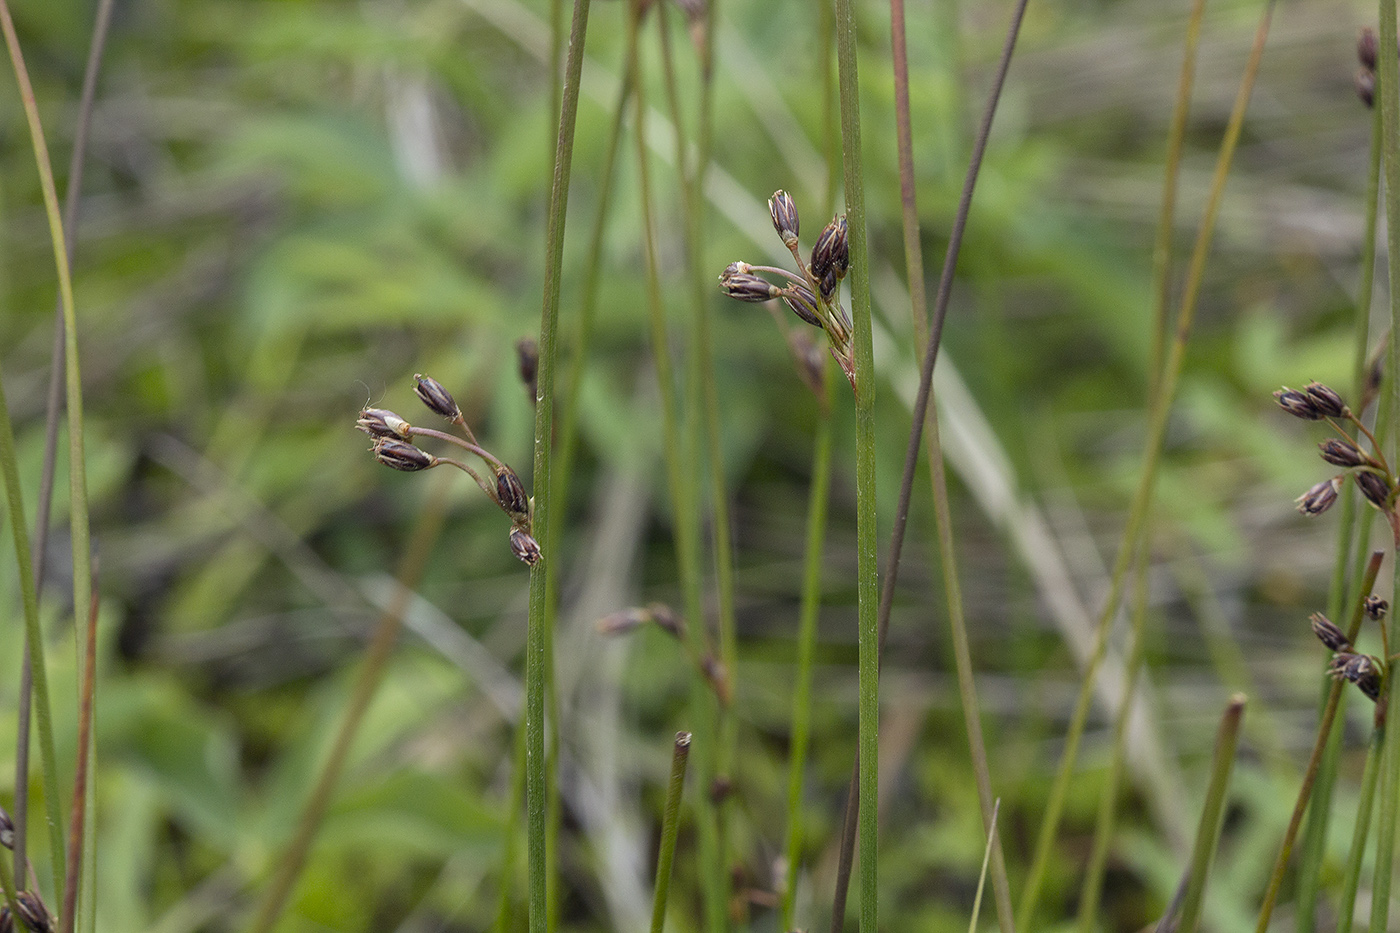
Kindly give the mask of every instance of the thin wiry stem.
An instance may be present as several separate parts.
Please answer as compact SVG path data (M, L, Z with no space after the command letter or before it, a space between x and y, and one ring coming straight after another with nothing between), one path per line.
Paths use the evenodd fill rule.
M651 933L663 933L672 869L680 823L680 808L692 734L680 731L675 737L671 769L663 815L662 831L658 855L651 927Z
M555 375L565 227L584 50L590 5L589 0L574 0L560 112L546 238L543 294L540 325L533 481L535 493L533 529L545 553L555 553L551 469L555 397ZM550 928L549 887L548 805L546 780L549 770L545 757L545 694L553 689L552 640L549 576L553 575L552 561L544 559L531 568L526 656L526 784L529 933L544 933Z
M885 577L882 585L877 621L878 645L882 646L885 640L903 543L923 429L927 419L933 374L950 297L953 277L965 232L975 186L990 135L990 130L1015 47L1028 0L1017 0L974 144L947 250L933 311L933 318L924 352L919 388L913 407L911 428L890 544L887 551ZM857 805L855 792L860 765L858 756L847 798L847 814L843 825L832 919L832 932L838 933L842 926L855 842Z
M1217 847L1222 826L1230 776L1233 767L1241 721L1246 703L1244 696L1236 693L1231 699L1219 725L1212 762L1211 776L1193 850L1180 921L1176 928L1179 933L1195 933L1200 917L1206 884Z
M66 869L68 882L63 893L62 907L59 916L62 933L74 933L78 883L82 870L81 860L86 834L86 809L88 801L88 787L91 776L88 766L93 724L98 611L98 601L94 595L89 611L84 642L84 654L79 701L80 710L78 751L69 834Z
M1065 747L1047 805L1036 845L1034 860L1027 877L1017 913L1024 928L1031 928L1077 758L1093 695L1094 682L1107 647L1107 637L1112 619L1116 616L1126 574L1145 526L1159 466L1171 407L1183 367L1205 265L1226 183L1265 45L1274 2L1267 0L1222 143L1211 187L1188 270L1175 335L1164 369L1158 392L1154 394L1143 464L1110 577L1109 592L1096 623L1095 641L1065 739Z

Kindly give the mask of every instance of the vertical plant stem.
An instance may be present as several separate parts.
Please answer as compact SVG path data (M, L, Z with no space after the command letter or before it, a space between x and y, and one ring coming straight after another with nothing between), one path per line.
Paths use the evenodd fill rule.
M1033 863L1028 873L1017 914L1024 929L1033 929L1033 920L1075 766L1092 699L1094 682L1107 646L1107 636L1118 607L1127 570L1145 524L1155 484L1172 403L1183 366L1206 261L1225 186L1271 23L1273 0L1266 0L1219 154L1214 175L1183 290L1176 331L1150 415L1144 460L1111 575L1107 597L1097 620L1094 646L1082 677L1080 691L1065 739L1065 746L1038 835Z
M1400 745L1390 724L1400 716L1400 690L1396 689L1393 660L1386 666L1385 687L1377 704L1376 717L1377 729L1383 732L1381 740L1379 817L1376 826L1376 850L1372 894L1370 926L1371 933L1383 933L1387 931L1397 815L1397 787L1400 783ZM1391 639L1400 635L1400 628L1393 613L1386 623ZM1394 35L1394 11L1392 7L1392 26L1390 35ZM1382 24L1382 38L1386 34Z
M637 78L634 90L634 128L638 165L649 316L663 427L663 451L674 524L674 541L687 623L685 629L691 658L702 659L709 655L708 638L700 590L700 550L695 481L692 471L682 468L683 441L677 421L675 387L659 273L649 173L650 162L645 139L646 106L640 59L635 49L630 54L637 58ZM722 933L725 925L727 874L720 859L716 807L708 792L697 794L697 824L705 928L712 933ZM691 716L700 739L697 778L706 791L714 778L717 721L716 698L700 676L695 678L691 692ZM633 16L639 19L646 12L643 3L633 0ZM632 32L634 44L639 29Z
M590 0L575 0L570 30L547 225L538 364L533 485L535 491L533 529L546 554L557 554L554 541L551 463L555 398L554 388L565 225L581 75ZM544 719L547 684L552 682L550 614L548 578L554 573L551 559L532 566L529 593L529 615L526 652L526 788L529 933L543 933L550 928L548 889L547 802Z
M1211 777L1196 836L1180 922L1176 928L1179 933L1194 933L1199 922L1206 884L1222 827L1230 776L1234 762L1240 725L1246 701L1243 695L1235 694L1222 717L1218 732L1212 764Z
M836 31L843 155L843 170L851 275L851 305L854 324L854 374L856 429L857 581L859 652L859 826L861 890L860 929L865 933L878 931L878 668L879 664L877 610L878 606L874 415L875 381L862 165L856 26L852 0L836 0Z
M970 211L975 185L986 150L992 124L1014 51L1028 0L1017 0L971 154L957 211L950 234L923 359L919 388L915 399L898 500L877 616L877 655L886 637L909 510L923 429L928 415L933 373L951 292L953 278ZM851 779L841 839L831 925L832 933L839 933L843 923L856 834L860 762L858 754Z
M1256 927L1256 933L1265 933L1280 891L1290 855L1320 766L1321 758L1339 706L1343 682L1334 680L1330 687L1327 702L1320 720L1314 747L1304 774L1292 815L1272 871ZM1383 552L1373 552L1356 598L1353 614L1347 626L1348 640L1355 640L1362 622L1365 596L1371 592L1380 570Z
M509 793L507 815L503 835L500 887L496 921L493 928L497 933L510 933L514 928L514 909L516 902L516 890L515 883L519 851L520 826L525 794L526 735L523 718L516 729L513 751L513 774Z
M803 586L797 646L797 665L789 759L787 811L786 872L781 905L782 930L795 929L795 898L804 834L802 795L810 732L813 661L821 599L822 557L826 529L832 458L832 420L830 411L835 379L831 362L827 361L824 371L823 390L814 448L806 527Z
M89 776L88 762L93 721L98 612L98 602L94 594L87 619L79 703L80 715L79 722L78 751L67 854L66 881L59 919L62 933L74 933L78 882L82 872L81 858L84 847Z
M265 889L257 913L249 927L250 933L269 933L280 916L299 876L332 796L352 743L380 681L398 634L412 592L416 587L442 527L448 479L444 478L432 485L429 499L424 503L398 570L399 586L388 609L380 616L329 751L301 815L291 841L283 853L274 876Z
M678 732L675 738L671 770L663 816L662 832L659 849L655 883L651 933L663 932L673 863L680 821L680 806L692 735L687 732Z
M1359 794L1351 847L1343 874L1342 891L1338 904L1336 933L1350 933L1354 922L1355 904L1370 826L1381 753L1384 741L1384 723L1377 723L1373 729L1367 752Z

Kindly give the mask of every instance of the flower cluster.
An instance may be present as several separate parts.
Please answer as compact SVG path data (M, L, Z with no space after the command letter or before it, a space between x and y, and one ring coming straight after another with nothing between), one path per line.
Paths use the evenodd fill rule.
M1284 411L1302 420L1325 421L1341 436L1320 442L1318 451L1323 460L1346 471L1316 484L1296 500L1298 511L1309 515L1321 514L1334 504L1346 479L1351 478L1368 502L1385 514L1393 527L1400 526L1395 507L1397 480L1387 464L1373 435L1336 392L1327 386L1312 381L1302 390L1283 388L1273 395ZM1364 436L1372 447L1369 452L1363 449L1356 437Z
M845 215L837 215L819 234L808 259L804 262L799 242L799 217L794 201L786 191L778 190L769 201L770 213L775 229L794 259L798 273L777 267L753 265L742 261L730 263L719 277L721 289L730 297L745 302L766 302L780 298L802 321L826 331L832 354L855 387L851 321L839 300L839 286L849 267L848 227ZM765 274L783 279L784 285L773 284Z
M1378 700L1383 677L1384 665L1379 658L1357 652L1346 634L1336 625L1320 613L1315 613L1309 618L1313 632L1324 645L1334 652L1327 671L1336 679L1349 681L1354 684L1372 701ZM1366 617L1378 623L1382 621L1388 608L1388 602L1373 595L1368 595L1362 605ZM1383 641L1386 635L1381 629Z
M532 503L515 471L484 448L478 443L452 396L434 379L417 373L415 377L415 393L428 409L446 419L460 430L464 437L412 425L394 413L385 409L367 408L360 411L355 427L372 438L371 452L380 463L400 471L415 472L443 465L453 466L469 474L486 494L511 519L510 544L514 555L533 567L541 558L540 547L532 535ZM429 437L452 444L480 458L494 476L490 483L469 464L452 458L435 456L416 446L414 438Z

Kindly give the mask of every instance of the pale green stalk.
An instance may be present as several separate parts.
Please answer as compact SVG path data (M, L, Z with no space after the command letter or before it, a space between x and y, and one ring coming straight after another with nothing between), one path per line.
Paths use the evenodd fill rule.
M687 732L678 732L675 738L671 769L663 815L662 832L658 855L651 926L650 933L663 933L672 871L680 820L680 807L692 735Z
M1336 933L1350 933L1354 922L1355 904L1370 826L1376 784L1379 773L1379 761L1384 742L1384 722L1378 722L1373 729L1367 752L1361 783L1350 851L1343 874L1342 891L1338 905Z
M797 647L796 682L794 686L792 727L789 754L787 813L786 872L781 905L782 930L794 930L796 889L804 833L802 794L810 732L813 659L821 600L822 554L826 529L832 458L832 420L830 410L834 386L838 378L829 359L824 367L823 392L815 441L807 517L803 584Z
M843 154L843 170L848 234L854 352L856 438L857 576L859 663L859 825L861 894L861 933L878 933L878 779L879 661L876 514L874 406L875 391L871 310L862 167L856 28L852 0L836 0L836 30Z
M546 555L555 555L551 469L555 397L554 387L565 224L581 76L590 0L575 0L568 46L547 226L540 333L533 475L534 499L533 532ZM549 578L554 572L552 558L532 566L529 593L529 615L526 651L526 785L529 933L543 933L550 928L549 890L548 793L546 782L550 772L545 756L545 696L552 679Z
M1176 331L1150 415L1144 461L1111 574L1108 594L1097 621L1095 641L1065 739L1065 749L1049 798L1017 914L1024 929L1034 929L1033 919L1071 780L1074 774L1080 744L1092 701L1094 681L1105 652L1111 621L1115 617L1128 567L1146 523L1171 409L1183 365L1206 261L1229 172L1268 33L1274 0L1267 0L1224 137L1184 287Z
M1196 837L1180 921L1175 929L1180 933L1194 933L1199 922L1207 880L1218 844L1224 816L1230 777L1235 757L1240 724L1246 702L1244 695L1234 694L1222 718L1218 732L1212 764L1211 778Z

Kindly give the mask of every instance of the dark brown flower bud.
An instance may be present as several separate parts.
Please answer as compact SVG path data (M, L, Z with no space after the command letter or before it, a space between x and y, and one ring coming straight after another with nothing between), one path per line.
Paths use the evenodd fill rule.
M1377 66L1378 39L1375 30L1368 26L1361 29L1358 37L1357 48L1358 61L1364 69L1374 72Z
M1338 476L1317 484L1295 500L1296 507L1299 512L1308 515L1317 515L1323 513L1333 505L1337 499L1343 477Z
M1388 602L1381 598L1373 594L1367 596L1364 602L1363 607L1364 611L1368 618L1378 622L1382 620L1388 610Z
M53 927L53 918L38 895L31 891L19 891L16 896L15 900L22 920L31 933L52 933Z
M1373 463L1368 455L1351 443L1337 439L1328 439L1318 444L1321 457L1327 462L1342 467L1357 467Z
M641 608L634 607L616 611L596 620L595 629L600 635L609 636L618 636L626 634L644 625L651 620L651 614L646 610Z
M783 300L792 311L805 322L817 327L823 327L822 321L818 313L816 297L807 286L795 283L782 291Z
M539 355L538 346L535 338L525 337L517 341L515 345L517 354L518 370L521 381L527 388L532 400L537 396L538 390L537 382Z
M355 427L372 437L380 437L405 439L409 437L410 424L394 413L385 409L370 408L361 410Z
M432 467L437 463L437 459L411 444L387 438L377 438L374 445L371 449L376 459L381 463L394 469L407 472L414 472Z
M517 475L510 467L503 465L496 469L496 495L498 504L511 518L513 522L528 526L530 519L530 503L524 487Z
M849 258L849 249L847 239L847 228L844 215L838 215L821 231L811 253L810 270L813 277L818 283L822 283L829 273L834 273L838 280L844 276Z
M1323 412L1318 408L1316 402L1305 392L1285 388L1274 392L1273 396L1284 410L1291 415L1306 420L1321 420L1324 416Z
M510 531L510 545L515 556L532 567L540 561L542 554L540 547L532 535L516 524Z
M1304 390L1323 414L1333 418L1344 417L1348 414L1347 406L1339 394L1329 387L1314 381L1309 383Z
M1352 646L1343 632L1332 622L1320 613L1315 613L1310 616L1312 630L1318 639L1332 651L1348 651Z
M646 608L652 621L660 628L679 640L684 640L684 623L678 614L670 606L657 602L652 602Z
M823 300L829 303L834 300L839 284L839 277L834 267L829 269L819 282L819 289Z
M1354 474L1357 484L1365 498L1378 508L1384 510L1388 508L1391 491L1391 484L1387 478L1376 472L1369 470L1363 470Z
M1367 108L1372 108L1374 104L1376 85L1376 72L1363 68L1357 70L1354 77L1354 84L1357 96Z
M421 374L415 374L415 393L424 404L432 411L451 421L455 421L461 417L461 412L455 401L443 386L435 380Z
M799 230L799 217L793 198L785 191L778 189L769 200L768 204L775 229L787 248L792 249L797 246Z
M1337 652L1329 667L1333 677L1353 682L1368 697L1374 701L1379 698L1381 676L1374 661L1369 656L1347 652Z
M731 298L747 302L762 302L778 297L782 294L782 290L761 277L747 272L721 275L720 282L722 290Z
M13 850L15 829L12 819L4 809L0 807L0 845L7 849Z

